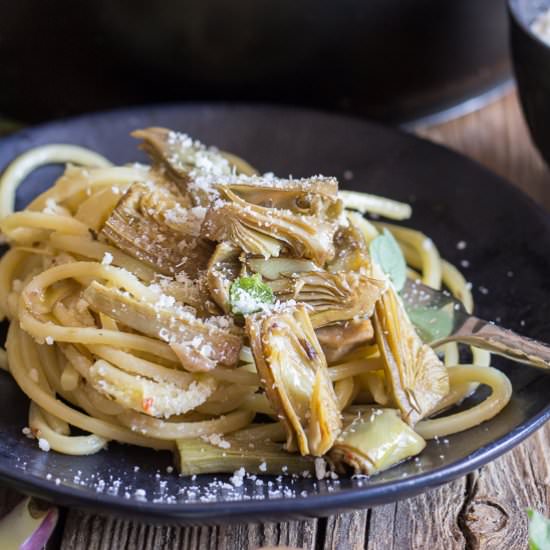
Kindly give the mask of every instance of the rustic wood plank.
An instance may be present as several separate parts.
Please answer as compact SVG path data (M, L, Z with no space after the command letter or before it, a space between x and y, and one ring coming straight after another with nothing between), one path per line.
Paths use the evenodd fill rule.
M462 478L440 488L426 492L418 497L375 508L370 511L368 530L365 540L365 549L372 550L431 549L438 549L453 550L466 548L466 540L461 528L457 521L463 507L466 496L466 478Z
M73 510L68 513L64 535L61 545L62 550L107 550L112 548L121 549L168 550L215 550L254 549L262 547L288 547L313 550L316 544L317 520L294 521L277 523L249 524L240 524L220 526L181 527L166 525L154 525L106 516L95 515ZM360 530L357 535L362 537L364 530Z
M287 547L304 549L345 550L366 548L373 550L434 547L465 548L465 538L457 522L457 518L464 505L466 481L461 479L447 486L427 493L419 497L367 511L358 511L318 520L257 524L240 524L216 527L186 527L156 526L108 517L95 516L72 510L68 516L61 548L69 550L96 550L136 548L147 550L159 549L166 550L216 549L225 550L240 549L244 550L268 547ZM369 530L365 529L369 519Z
M77 549L106 550L114 548L119 549L156 549L154 550L196 548L216 550L216 528L194 528L183 529L173 526L162 526L124 520L110 516L93 515L74 510L69 512L66 523L66 527L61 545L61 549Z
M364 546L364 539L367 520L369 511L365 510L360 510L354 512L332 516L323 520L324 526L323 540L319 540L319 546L326 550L361 550Z
M317 520L313 520L282 522L278 523L272 522L260 524L240 524L223 526L219 527L219 534L216 547L224 550L267 547L288 547L310 549L315 548L315 544L317 529Z
M527 518L525 512L525 508L534 508L550 516L549 502L550 490L550 461L548 457L548 450L550 443L550 426L547 425L536 433L524 444L492 463L481 469L475 477L470 492L469 499L465 506L463 517L463 526L470 548L496 549L509 548L519 549L527 548Z

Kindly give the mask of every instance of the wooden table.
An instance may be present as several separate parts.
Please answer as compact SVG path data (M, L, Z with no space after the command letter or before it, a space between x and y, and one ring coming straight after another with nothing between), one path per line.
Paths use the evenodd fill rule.
M185 528L151 525L67 510L56 538L47 546L66 550L125 549L181 549L246 550L269 546L286 546L308 549L337 549L367 548L371 550L428 549L432 550L479 549L513 550L527 548L527 523L524 508L532 507L548 515L550 511L550 459L545 456L550 448L550 424L542 428L521 445L496 461L465 477L415 498L371 509L320 519L292 522ZM419 135L446 145L475 159L513 182L550 210L550 174L531 144L514 93L480 111L435 127L416 129ZM12 491L4 490L0 492L0 506L7 506L18 497Z

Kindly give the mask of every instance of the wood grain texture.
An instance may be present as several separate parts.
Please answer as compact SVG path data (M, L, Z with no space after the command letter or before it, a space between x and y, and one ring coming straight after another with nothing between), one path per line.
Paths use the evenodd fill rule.
M286 547L312 550L347 549L390 550L527 549L527 526L525 507L532 507L549 516L550 484L550 426L545 426L519 447L475 473L415 498L365 511L358 511L317 520L258 524L242 524L218 527L190 527L156 526L108 517L92 515L73 510L68 512L61 544L63 550L129 549L159 550L249 550L268 547ZM417 129L419 135L450 147L474 159L513 182L550 210L550 174L532 145L522 118L515 94L510 95L480 111L436 127ZM0 505L7 498L6 506L13 502L13 494L7 497L0 490Z
M434 549L461 549L466 547L466 542L464 534L457 520L461 512L466 495L466 477L434 490L431 490L415 498L380 507L374 508L370 511L369 529L365 537L365 549L370 550Z
M438 126L417 129L416 134L453 149L477 161L515 184L550 211L550 174L538 152L533 145L515 93L509 95L477 112Z
M550 426L546 425L521 445L501 458L468 477L468 491L463 512L461 516L462 529L467 541L467 547L473 549L520 549L527 548L527 521L525 508L534 508L549 516L550 462L547 454L550 443Z
M175 550L212 550L255 549L263 547L286 547L313 550L316 546L317 520L296 521L276 523L252 524L239 524L223 526L180 527L172 526L157 526L125 520L88 514L74 510L69 512L61 546L62 550L84 549L95 550L122 549ZM359 534L362 538L364 534L363 528Z
M367 519L370 511L364 510L360 510L350 513L337 515L319 520L319 535L316 548L321 548L324 550L357 550L363 548L366 529Z

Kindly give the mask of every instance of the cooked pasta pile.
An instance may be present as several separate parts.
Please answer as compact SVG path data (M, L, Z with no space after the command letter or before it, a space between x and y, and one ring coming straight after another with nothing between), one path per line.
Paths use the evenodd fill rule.
M444 436L470 428L497 414L509 401L512 389L505 375L489 366L490 353L472 348L472 364L461 366L456 343L435 351L420 339L398 293L407 275L435 288L447 287L471 311L474 304L467 283L456 268L441 258L431 239L413 229L368 220L364 213L401 221L411 216L410 206L381 197L339 190L335 178L281 179L271 174L260 176L242 159L204 146L185 135L156 127L133 132L151 158L151 165L112 166L107 159L80 147L57 145L34 148L12 162L0 181L0 229L10 248L0 261L0 310L10 323L2 364L30 400L28 435L43 449L79 456L99 452L111 441L174 451L182 474L229 472L244 466L250 472L279 474L315 470L315 458L324 457L332 469L372 475L421 452L427 439ZM38 165L66 163L65 173L21 212L13 212L17 188ZM441 416L442 412L474 392L480 383L490 386L493 392L484 402L462 412Z

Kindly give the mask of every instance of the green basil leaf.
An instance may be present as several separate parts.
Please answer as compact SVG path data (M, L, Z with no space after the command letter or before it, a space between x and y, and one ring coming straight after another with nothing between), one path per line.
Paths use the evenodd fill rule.
M529 550L550 550L550 520L545 517L541 514L535 511L528 509L527 512L529 520L528 535L529 533Z
M233 282L230 288L229 293L231 308L233 314L238 314L245 315L257 312L265 309L265 305L273 304L275 301L275 297L271 288L263 282L260 274L256 274L252 276L246 276L240 277Z
M407 314L415 327L421 339L427 343L433 342L451 334L453 327L454 310L451 303L448 308L436 309L423 306L406 307Z
M401 250L397 242L393 236L385 227L382 233L372 240L369 246L369 250L372 260L381 268L383 272L389 276L396 290L399 291L403 288L406 280L406 263Z

